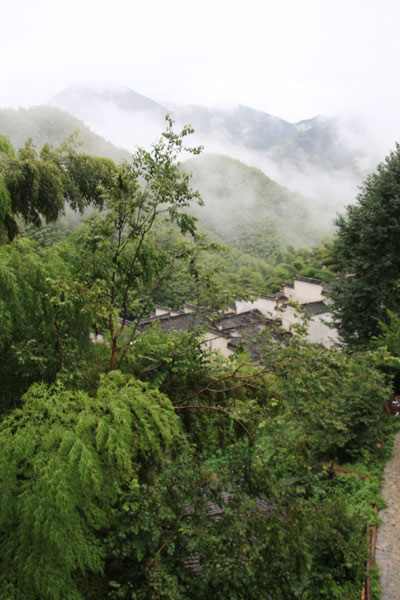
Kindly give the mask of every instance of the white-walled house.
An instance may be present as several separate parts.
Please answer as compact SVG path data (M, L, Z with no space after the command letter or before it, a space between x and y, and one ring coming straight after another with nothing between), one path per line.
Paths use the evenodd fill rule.
M286 283L283 290L284 295L290 300L293 301L298 302L300 305L313 302L324 301L325 297L324 293L325 285L321 280L296 275L294 279L293 283Z
M295 301L310 318L308 325L308 340L313 343L320 343L328 347L340 343L337 331L328 325L332 322L332 316L329 312L329 303L325 293L324 283L320 280L297 276L292 283L286 283L282 292L270 295L252 294L250 300L237 299L234 307L230 307L224 312L210 312L205 308L186 302L182 309L173 310L156 304L154 313L140 321L138 329L142 331L157 323L165 331L174 330L184 333L200 327L203 328L203 343L210 351L218 351L226 358L242 348L247 350L252 360L257 362L260 350L257 340L262 331L268 328L270 333L270 339L278 343L283 343L287 335L282 329L288 332L300 319L299 310L289 304ZM92 341L102 341L99 337ZM132 323L127 321L128 326Z
M267 295L259 294L252 294L252 299L250 300L236 299L236 310L237 314L247 311L255 309L259 310L264 315L270 318L276 318L280 317L280 313L278 309L287 298L281 293L276 294Z
M286 283L281 293L269 295L254 295L252 301L236 300L236 308L238 313L251 308L256 308L265 316L280 319L285 330L289 330L299 319L298 311L286 303L295 302L299 304L304 312L311 317L308 327L308 340L313 343L320 343L328 347L339 343L338 331L329 325L332 321L332 316L329 311L329 305L325 293L325 284L320 280L299 276L295 276L293 283Z

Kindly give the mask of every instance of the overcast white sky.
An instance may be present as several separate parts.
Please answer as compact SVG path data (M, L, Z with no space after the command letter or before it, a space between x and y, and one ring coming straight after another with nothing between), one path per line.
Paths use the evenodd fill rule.
M396 0L57 0L0 0L0 106L27 106L44 102L55 93L74 83L122 83L145 95L161 101L215 105L242 103L293 121L319 114L330 115L352 110L371 117L378 128L385 129L395 139L400 137L400 93L399 70L400 48L400 2Z

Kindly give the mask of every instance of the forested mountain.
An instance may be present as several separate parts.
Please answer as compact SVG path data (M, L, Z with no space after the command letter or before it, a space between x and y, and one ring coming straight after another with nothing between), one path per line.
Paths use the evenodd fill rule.
M53 96L49 101L67 110L87 122L102 134L108 130L105 120L107 116L113 115L118 125L124 118L128 127L130 120L139 117L146 120L146 127L151 119L159 131L163 118L168 111L179 124L191 123L202 140L216 140L227 148L233 147L262 154L267 153L270 160L299 166L305 163L329 170L354 167L357 153L346 144L340 134L339 122L337 118L317 117L293 123L247 106L237 105L230 108L212 108L195 105L160 104L151 99L137 93L126 86L101 88L71 87ZM115 129L113 141L119 141L119 132ZM137 143L132 136L131 145ZM154 128L149 128L148 135L152 132Z
M330 170L354 167L356 156L344 143L340 137L338 118L317 117L292 124L279 118L246 106L236 106L230 110L213 109L200 106L190 105L191 106L175 107L174 112L180 121L192 123L200 133L219 137L223 139L227 146L243 147L243 149L267 154L270 160L300 166L306 163Z
M205 205L201 210L194 209L202 227L215 233L225 242L251 255L267 261L289 244L296 248L317 246L326 234L330 233L329 219L320 218L322 207L317 205L311 213L310 207L313 203L308 199L277 184L259 170L227 156L213 155L200 156L191 161L185 160L182 164L185 171L193 174L192 185L201 192ZM90 130L84 123L66 112L54 107L48 106L28 109L0 109L0 133L8 135L15 148L21 147L30 136L39 150L46 141L57 146L75 131L79 132L80 151L99 156L106 156L117 161L130 157L128 152L115 146ZM132 92L131 101L137 106L149 106ZM153 110L158 110L161 119L163 109L157 105Z
M312 199L318 206L316 210L321 216L320 225L324 228L334 220L337 213L353 200L368 170L373 168L377 161L368 133L368 124L349 116L329 118L320 116L293 123L247 106L235 105L228 107L216 108L194 105L183 106L165 101L160 103L139 94L125 86L108 86L96 88L82 87L70 87L48 100L83 120L94 130L117 145L133 151L136 146L149 147L163 128L165 114L169 112L179 128L189 123L195 128L194 143L203 145L207 153L222 154L238 159L248 165L259 168L271 179Z
M246 165L239 161L226 156L216 155L203 155L184 164L185 170L192 173L192 185L200 191L204 202L204 207L197 207L193 209L202 226L218 234L225 242L254 256L266 259L289 244L298 248L318 245L329 230L327 226L324 232L317 224L318 215L309 211L310 200L274 182L258 169Z
M35 145L40 149L46 142L58 147L68 136L79 130L79 140L82 144L81 151L98 156L106 157L118 162L122 159L129 157L129 153L124 149L117 147L93 131L82 121L65 111L53 106L41 106L24 109L0 108L0 134L8 136L16 149L23 146L28 138L32 138Z

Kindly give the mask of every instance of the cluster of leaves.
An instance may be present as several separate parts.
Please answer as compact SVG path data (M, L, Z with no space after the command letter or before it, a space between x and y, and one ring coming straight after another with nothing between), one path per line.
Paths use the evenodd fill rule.
M101 532L108 529L112 520L112 508L123 488L132 486L142 467L156 464L164 450L179 439L179 424L167 398L138 382L128 381L116 371L104 378L94 399L83 392L72 393L59 384L53 387L40 384L33 385L25 396L22 408L14 410L2 423L0 433L3 456L0 478L2 490L1 499L1 545L2 581L0 598L12 598L11 589L25 598L83 598L78 588L79 573L100 573L103 569L105 550ZM26 536L29 531L29 544Z
M81 211L90 204L102 208L102 186L109 186L115 174L115 165L110 160L77 153L74 148L76 136L55 150L46 143L38 154L31 140L27 141L24 147L14 152L6 137L0 136L2 140L0 147L0 214L3 229L7 231L8 239L13 239L18 231L16 217L21 216L25 222L40 226L43 218L48 222L55 222L63 212L66 201L72 209Z
M0 358L2 367L0 373L0 405L2 411L18 402L18 398L36 381L54 382L57 376L67 376L71 371L79 369L83 357L90 352L92 346L89 336L96 313L95 289L85 289L73 279L71 266L60 255L56 248L40 254L29 240L23 239L0 248L0 309L2 316L0 327Z

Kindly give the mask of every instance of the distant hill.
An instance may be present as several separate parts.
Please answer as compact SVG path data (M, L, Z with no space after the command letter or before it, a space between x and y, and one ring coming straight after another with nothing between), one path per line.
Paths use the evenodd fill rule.
M340 120L336 118L327 118L319 116L293 124L283 119L246 106L239 105L228 108L212 108L195 105L182 106L168 103L163 105L134 91L126 86L95 87L69 87L50 99L51 103L61 107L82 119L102 135L116 143L132 149L135 144L149 145L162 129L165 115L169 112L180 125L191 123L207 149L213 151L219 146L218 151L223 152L223 146L228 150L233 148L258 154L273 161L299 167L305 164L314 165L327 170L354 168L363 151L361 146L356 150L345 142L342 134Z
M196 105L183 106L166 102L159 103L134 91L127 86L89 87L70 87L52 98L50 102L74 114L95 131L114 143L131 151L138 145L149 148L165 127L165 116L168 112L175 121L177 128L189 123L195 128L195 134L188 143L204 146L206 152L226 155L258 168L275 181L310 197L320 205L323 226L332 221L336 214L355 199L359 186L376 163L371 151L373 144L367 142L367 124L353 118L328 118L320 116L293 123L250 107L239 105L221 108L213 108Z
M158 114L162 118L166 115L167 109L153 100L142 95L125 86L94 87L72 86L60 92L52 97L51 102L56 105L67 106L72 112L77 111L85 112L85 107L87 107L86 111L93 109L92 104L111 103L118 108L129 112L144 111L150 111L154 114Z
M346 147L340 136L338 119L318 117L293 124L264 112L240 105L229 110L215 109L192 105L192 106L175 107L174 113L181 122L192 123L198 133L206 134L225 142L231 146L240 147L254 152L267 153L270 160L291 163L296 167L306 163L331 170L346 167L354 167L356 157L353 151Z
M169 112L167 108L148 98L135 92L126 86L92 87L74 86L62 91L51 98L50 103L67 111L83 121L97 132L118 146L123 146L132 152L136 146L149 147L159 136L165 127L165 116Z
M22 147L28 138L32 138L38 148L42 147L44 143L48 142L55 146L60 145L73 131L79 130L79 139L82 144L82 151L87 153L110 158L117 162L130 156L129 151L119 148L92 131L85 123L65 111L53 106L39 106L39 107L12 109L0 109L0 134L9 136L15 148Z
M321 212L321 207L311 210L312 200L279 185L258 169L226 156L214 154L205 154L183 163L182 168L193 173L192 187L201 191L206 207L193 209L202 227L215 233L227 243L253 256L266 260L290 244L296 247L310 247L318 244L329 231L329 218L321 225L316 216ZM49 105L27 109L0 109L0 133L8 135L16 148L21 147L30 136L39 148L46 142L57 146L78 128L83 151L100 156L105 156L117 161L130 156L126 150L117 147L89 129L84 123L61 109ZM155 107L132 94L132 105ZM160 108L159 117L164 112Z
M205 206L194 208L193 212L204 228L214 232L227 243L247 253L265 260L290 244L297 248L316 246L329 232L328 226L322 230L313 213L309 210L310 200L274 182L258 169L246 165L239 161L226 156L216 155L204 155L186 162L183 166L187 171L192 173L192 186L200 190Z

